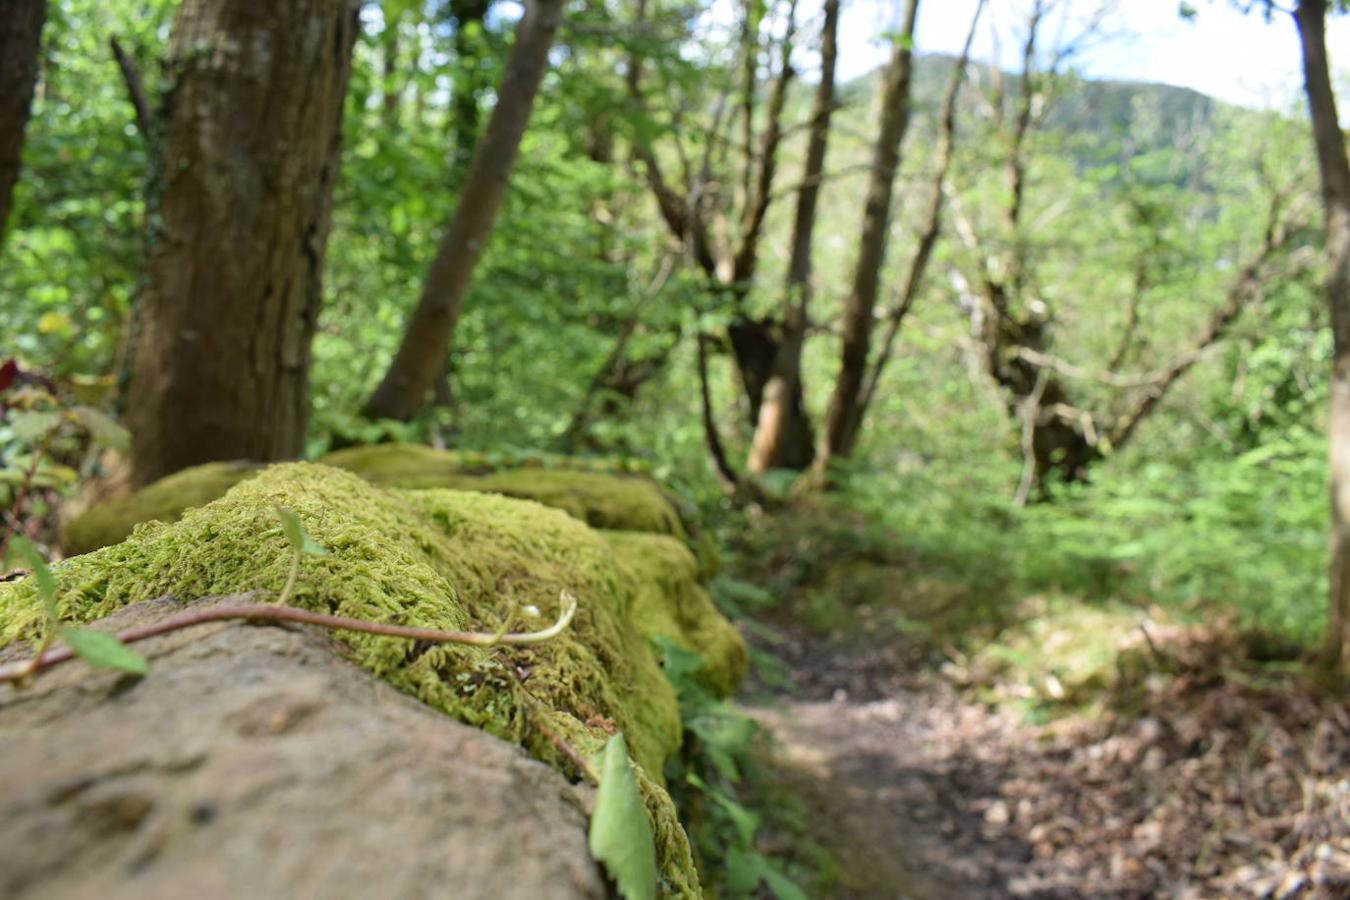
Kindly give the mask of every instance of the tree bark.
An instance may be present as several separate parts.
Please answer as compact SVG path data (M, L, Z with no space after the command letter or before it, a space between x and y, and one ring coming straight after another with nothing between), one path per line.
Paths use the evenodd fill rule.
M910 85L912 73L913 41L918 0L907 0L901 34L895 41L882 94L881 122L874 151L874 162L870 176L852 288L845 308L840 370L831 399L824 438L814 464L823 471L833 456L847 456L852 450L860 422L858 404L867 367L875 307L888 238L894 177L899 165L902 142L910 120Z
M135 482L143 484L193 464L225 459L277 460L301 454L307 420L310 347L321 303L321 271L340 156L341 117L358 25L354 0L290 0L262 5L246 0L185 0L178 13L169 53L169 86L165 93L162 156L150 200L148 257L145 282L137 297L138 323L128 400Z
M14 189L19 175L22 146L38 76L42 29L45 21L46 0L10 0L0 18L0 245L3 240Z
M532 0L521 19L489 122L475 152L456 209L428 273L418 305L409 320L401 345L382 381L363 408L366 417L408 420L423 407L426 397L445 361L465 292L488 239L505 193L536 95L548 63L548 52L561 17L563 0Z
M835 78L839 0L825 0L821 44L821 73L815 94L801 185L798 190L786 284L782 332L769 379L764 387L748 462L749 472L760 474L772 468L806 468L814 457L815 434L805 410L801 377L801 357L808 320L811 291L813 235L832 113L835 105Z
M1294 16L1301 39L1305 87L1316 150L1325 217L1326 250L1329 267L1325 288L1333 334L1333 359L1330 392L1329 444L1331 516L1329 617L1324 649L1325 662L1332 668L1344 671L1350 661L1350 168L1331 81L1325 39L1326 0L1299 0Z

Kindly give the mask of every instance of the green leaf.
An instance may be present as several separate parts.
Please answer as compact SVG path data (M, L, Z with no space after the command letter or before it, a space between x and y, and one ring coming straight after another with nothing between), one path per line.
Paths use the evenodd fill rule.
M70 410L76 420L86 429L93 440L100 445L124 454L129 451L130 441L129 432L109 415L95 407L87 406L77 406Z
M30 441L40 438L60 423L60 414L52 412L19 411L11 414L10 419L10 427L17 438Z
M62 627L59 634L75 653L91 666L119 670L140 675L146 674L149 669L148 661L142 656L130 650L114 635L91 630Z
M776 900L808 900L806 893L793 881L766 858L761 858L759 870L762 877Z
M619 734L610 738L602 752L600 781L589 831L589 846L593 857L603 863L625 900L655 900L657 877L654 842L650 822L631 765L623 736Z
M305 529L296 514L291 510L285 507L275 506L274 508L281 523L283 531L289 543L297 552L310 555L321 556L329 556L329 551L314 541Z
M747 846L752 845L756 834L760 826L760 816L732 799L723 792L716 791L711 793L712 798L721 805L736 829L738 835Z
M10 541L10 555L17 558L31 570L49 617L54 621L58 616L54 601L58 589L56 581L45 559L33 544L26 538L20 535L13 535Z

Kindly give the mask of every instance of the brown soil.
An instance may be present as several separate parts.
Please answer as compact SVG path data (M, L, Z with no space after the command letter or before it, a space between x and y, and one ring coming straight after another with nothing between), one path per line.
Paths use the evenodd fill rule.
M1292 680L1261 688L1245 686L1183 640L1173 649L1171 676L1153 678L1129 711L1064 716L1040 727L979 703L924 669L923 655L894 641L859 645L788 632L773 649L789 663L798 689L760 698L748 710L775 734L780 777L807 802L810 836L833 853L840 873L827 895L842 898L1067 898L1350 897L1350 709L1343 698L1326 697Z

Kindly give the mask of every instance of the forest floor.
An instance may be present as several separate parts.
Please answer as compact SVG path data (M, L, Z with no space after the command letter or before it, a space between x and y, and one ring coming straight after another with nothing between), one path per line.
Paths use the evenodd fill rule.
M1222 627L1162 629L1149 644L1161 669L1118 697L1104 691L1093 704L1059 709L1038 724L1013 705L986 703L924 644L899 635L821 634L801 627L788 610L760 617L755 642L788 664L792 687L751 682L744 708L773 735L772 769L779 784L805 803L807 837L830 852L838 871L824 895L841 898L935 898L1350 897L1350 707L1287 675L1246 677L1232 636Z

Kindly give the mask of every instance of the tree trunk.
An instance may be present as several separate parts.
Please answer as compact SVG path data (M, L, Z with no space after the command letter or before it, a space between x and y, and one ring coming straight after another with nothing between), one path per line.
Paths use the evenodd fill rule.
M481 96L487 86L482 74L482 35L471 36L469 26L481 29L492 0L451 0L449 10L455 21L455 77L451 97L450 121L452 178L457 185L470 164L479 135Z
M1330 390L1329 453L1331 484L1331 549L1329 615L1324 658L1329 666L1343 670L1350 661L1350 167L1331 82L1325 42L1326 0L1299 0L1295 16L1301 39L1305 86L1317 155L1324 210L1329 271L1325 289L1333 333L1333 367Z
M165 95L162 156L147 218L151 229L145 282L137 298L139 330L135 343L128 407L135 481L141 485L185 467L213 460L243 458L264 461L294 457L302 451L307 418L310 347L321 303L321 271L331 215L332 191L340 161L341 120L358 23L355 0L298 0L261 4L246 0L185 0L178 13L169 53L169 87Z
M786 285L786 295L782 334L769 378L764 386L748 462L748 471L758 474L774 468L806 468L814 457L815 436L804 406L801 378L801 358L808 318L811 289L813 233L835 96L835 78L839 0L825 0L821 44L821 76L816 89L801 186L798 191Z
M45 20L46 0L10 0L0 18L0 246L3 242L5 226L12 203L13 190L18 180L23 140L38 75L42 28Z
M899 166L901 145L909 123L913 39L918 0L907 0L901 35L895 40L891 58L887 68L882 98L881 123L874 152L852 289L845 308L840 370L830 404L825 434L815 465L823 471L833 456L847 456L852 450L860 422L858 401L866 374L875 307L888 237L894 176Z
M561 17L562 0L531 0L521 20L487 128L474 153L458 205L428 273L418 305L411 316L396 357L362 412L366 417L408 420L423 407L427 394L443 366L465 294L500 207L539 86L548 64L548 52Z
M804 407L800 384L783 398L774 398L778 405L766 414L765 403L769 389L773 384L775 368L781 350L782 338L777 332L779 325L772 320L741 318L728 325L728 334L747 401L750 425L757 427L764 417L781 413L785 419L779 424L780 434L779 443L765 468L804 469L810 465L814 453L812 428Z

